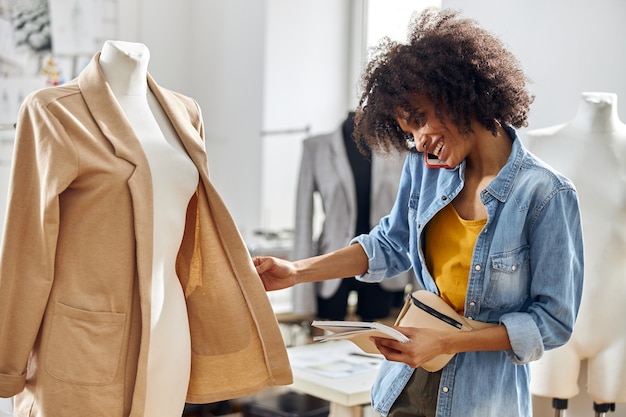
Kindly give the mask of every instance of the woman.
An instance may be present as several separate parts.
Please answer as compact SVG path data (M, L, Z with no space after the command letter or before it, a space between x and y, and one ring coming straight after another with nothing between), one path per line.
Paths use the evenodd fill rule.
M415 328L398 328L411 339L407 345L386 339L374 340L386 359L372 390L373 407L384 416L532 416L528 363L541 357L544 351L564 344L570 337L580 302L583 273L582 235L578 199L574 185L524 149L514 129L525 126L532 97L526 89L526 79L518 63L498 39L454 11L428 9L413 22L407 44L384 41L363 74L363 93L357 110L355 135L360 144L381 150L409 149L394 208L369 234L356 237L349 246L321 256L290 262L268 257L255 258L254 262L268 291L301 283L355 275L365 282L377 282L413 268L422 288L438 294L464 316L496 325L478 331L453 333ZM429 373L419 366L443 352L456 355L440 372ZM447 168L432 168L425 164L423 153L436 154Z

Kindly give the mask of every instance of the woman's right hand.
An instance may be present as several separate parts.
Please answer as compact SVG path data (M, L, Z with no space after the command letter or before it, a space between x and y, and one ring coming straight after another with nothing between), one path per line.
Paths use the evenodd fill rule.
M253 262L266 290L269 291L282 289L290 287L296 284L296 278L297 272L292 262L274 257L266 256L253 257Z

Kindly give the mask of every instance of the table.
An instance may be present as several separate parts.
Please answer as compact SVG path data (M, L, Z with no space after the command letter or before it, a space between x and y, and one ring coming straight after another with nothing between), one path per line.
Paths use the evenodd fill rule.
M344 340L335 341L318 342L306 345L288 348L288 352L293 372L294 381L291 387L295 390L321 398L330 402L330 412L329 417L363 417L365 408L370 404L370 393L371 387L382 361L382 355L373 355L365 354L351 342Z

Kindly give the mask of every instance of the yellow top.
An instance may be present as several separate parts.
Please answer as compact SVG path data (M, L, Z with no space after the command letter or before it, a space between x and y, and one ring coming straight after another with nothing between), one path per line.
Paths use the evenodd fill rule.
M427 225L425 233L425 255L427 267L433 277L443 299L460 314L464 313L465 298L467 290L469 272L475 243L478 235L486 223L486 219L474 220L464 220L458 214L451 203L444 208Z

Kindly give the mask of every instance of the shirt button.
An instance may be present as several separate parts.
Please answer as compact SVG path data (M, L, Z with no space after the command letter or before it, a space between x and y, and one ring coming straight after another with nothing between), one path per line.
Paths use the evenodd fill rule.
M512 271L516 271L516 266L512 266Z
M447 196L442 196L442 201L447 201Z
M476 271L480 271L481 270L481 266L479 265L475 265L475 269Z
M472 301L468 304L471 306L475 306L476 303Z
M447 387L443 387L442 389L444 393L447 393L449 390L449 388Z

